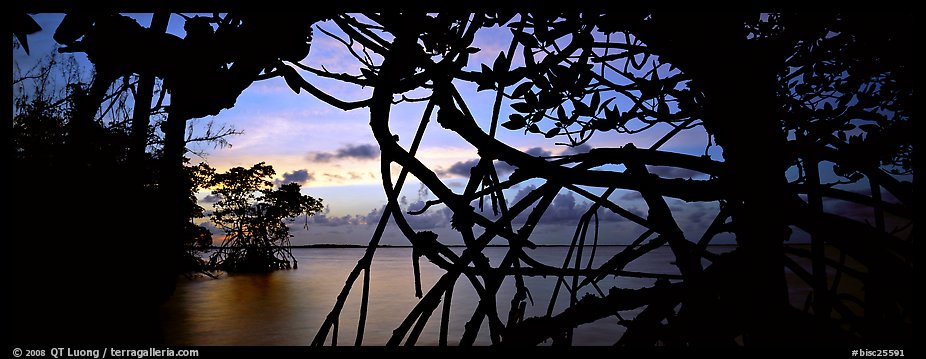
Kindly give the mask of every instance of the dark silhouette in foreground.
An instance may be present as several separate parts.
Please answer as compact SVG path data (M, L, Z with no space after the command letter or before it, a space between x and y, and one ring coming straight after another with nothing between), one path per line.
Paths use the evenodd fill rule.
M303 90L340 110L369 109L371 129L381 149L383 187L389 202L364 254L352 271L311 345L337 344L339 316L362 274L356 344L363 344L373 257L386 225L392 220L414 247L415 265L422 256L446 271L431 288L423 288L417 270L413 273L419 301L385 344L413 346L440 305L439 344L446 345L454 286L470 285L481 297L459 342L471 346L486 322L491 343L501 345L571 344L574 327L616 316L627 330L613 339L619 346L791 346L908 345L912 342L913 188L911 16L891 14L694 14L658 13L430 14L411 12L332 16L326 26L336 26L346 38L330 32L360 64L360 74L334 73L302 64L317 15L241 15L188 19L183 40L114 14L68 15L54 36L71 51L84 51L96 66L96 81L76 97L63 157L12 169L29 175L14 178L14 231L30 237L14 243L17 293L13 306L23 309L14 321L23 340L151 341L156 338L152 313L170 292L182 242L191 185L182 171L186 121L227 109L251 82L280 75L297 94ZM143 175L145 149L127 156L126 167L109 165L94 121L110 84L127 73L162 78L171 95L161 154L152 169L155 180L114 182L116 174ZM578 224L563 266L548 266L531 258L531 235L560 191L570 191L592 202ZM431 119L478 149L480 157L461 193L449 187L415 155ZM569 146L580 147L598 132L656 134L645 148L630 144L553 157L531 155L496 139L497 130L556 139ZM600 267L590 265L598 240L598 211L609 211L638 226L644 233ZM459 254L449 249L452 240L413 228L406 219L432 206L445 206L453 212L453 225L466 249ZM715 204L721 209L704 233L684 233L667 199ZM682 132L697 128L707 132L709 145L723 149L723 160L660 150ZM511 32L510 45L489 64L468 68L482 50L472 46L478 30L501 25ZM391 131L393 108L408 102L426 102L416 137L406 149ZM322 78L374 89L370 98L352 102L333 97L300 76L295 67ZM534 304L523 277L541 275L556 279L546 315L525 318L525 306ZM625 270L636 260L662 245L671 248L678 274L644 273ZM410 174L438 198L419 211L402 213L398 194ZM466 82L495 95L490 118L477 120L460 86ZM597 284L608 275L650 280L644 288L602 288ZM482 252L496 236L508 241L508 253L500 263L489 263ZM516 289L509 314L499 314L497 292L510 276ZM644 216L623 208L617 190L637 193L648 209ZM507 200L503 191L532 178L543 183L516 201ZM722 232L734 235L737 249L720 256L708 247ZM702 175L689 179L661 177L652 167L670 167ZM802 307L789 302L789 288L805 288L810 293ZM52 193L62 173L70 175L75 191ZM149 116L132 123L132 139L145 138ZM810 237L809 249L785 245L800 230ZM48 226L47 203L57 203L62 216ZM88 332L79 323L107 321L105 328ZM505 179L496 168L501 162L517 169ZM138 228L151 229L136 241L124 235ZM121 204L126 196L142 199L128 211ZM148 93L139 90L135 101L151 103ZM555 313L557 300L569 302L567 309ZM48 323L65 322L45 336ZM633 309L640 314L622 318L619 312ZM52 300L63 293L70 295L65 303ZM402 167L394 179L390 164Z
M338 343L336 325L352 288L362 288L356 345L363 343L371 262L389 216L420 253L447 272L425 292L415 272L419 303L393 333L387 345L414 345L441 302L439 344L446 345L453 287L470 284L481 299L465 329L459 345L471 345L486 321L493 345L570 344L575 326L616 316L627 331L614 340L619 346L847 346L854 343L908 345L912 338L913 221L912 106L911 17L902 15L800 14L552 13L433 15L411 13L338 15L332 21L349 39L325 33L383 58L379 63L357 55L361 74L343 74L302 66L315 75L375 88L370 99L354 102L317 96L338 109L369 108L371 128L382 150L383 185L390 202L364 256L349 275L337 302L311 344ZM532 259L530 237L558 192L570 191L593 202L578 223L572 245L561 267L549 266ZM462 193L453 190L414 156L426 128L434 117L437 123L477 148L480 156ZM657 140L645 149L631 144L548 158L538 157L494 139L499 127L558 139L565 145L579 147L598 132L657 133ZM598 211L611 211L645 230L631 245L597 268L582 265L599 241ZM416 231L405 218L440 204L453 210L453 223L467 249L458 256L432 233ZM718 204L721 209L704 233L683 233L666 198ZM659 150L681 132L701 127L723 152L723 161ZM475 71L465 68L481 50L472 46L477 31L494 26L507 26L512 36L508 49ZM427 102L417 135L408 149L396 142L391 129L393 108L411 100ZM546 315L525 319L529 296L522 277L548 274L556 279ZM672 250L679 275L630 272L624 268L653 249L668 245ZM408 214L399 211L398 193L410 173L439 198ZM496 94L490 118L477 119L459 85L468 82ZM493 268L480 253L495 236L504 238L510 246L506 259ZM516 289L506 323L496 307L498 290L506 276L513 276ZM606 276L650 278L651 287L602 289L596 284ZM623 208L615 190L638 192L648 208L645 217ZM709 245L721 232L735 235L737 249L723 255L712 253ZM531 178L544 183L512 203L502 191ZM655 166L681 169L708 179L663 178L650 169ZM797 229L810 234L809 250L785 245ZM810 293L803 308L789 302L789 288L808 288ZM834 210L834 204L847 202L867 219L850 218ZM517 169L505 180L496 166L502 162ZM561 290L569 304L565 311L553 312ZM473 202L491 203L491 214L473 210ZM871 190L862 193L839 186L866 183ZM403 168L396 180L387 169L392 162ZM632 318L621 317L619 311L642 310ZM510 106L508 120L502 119L503 105ZM787 282L786 272L793 273L799 281Z
M195 17L185 21L185 38L165 33L170 13L156 12L148 29L126 16L102 11L68 14L54 31L54 39L63 46L59 52L84 52L94 65L94 79L89 83L69 83L64 100L37 104L14 119L14 139L20 136L29 143L14 142L7 148L11 156L11 229L17 238L10 246L13 287L17 289L11 300L13 341L23 344L147 344L161 342L158 308L173 292L177 273L197 265L187 248L206 239L204 232L189 223L197 210L191 200L192 180L185 166L188 121L232 107L238 95L265 71L271 71L285 60L299 60L307 55L314 15L233 14L222 19ZM204 140L220 142L235 131L213 131L210 125ZM19 38L36 32L34 26L18 26L13 32ZM123 99L133 96L134 110ZM30 133L36 125L48 127Z

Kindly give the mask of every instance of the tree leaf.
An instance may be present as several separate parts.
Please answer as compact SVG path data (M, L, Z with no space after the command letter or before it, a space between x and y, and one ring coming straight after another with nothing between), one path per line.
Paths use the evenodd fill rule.
M533 83L529 81L526 81L519 85L518 85L512 93L512 97L516 98L520 98L526 94L533 86Z
M574 108L574 112L579 115L582 116L590 116L591 114L591 110L588 105L582 102L575 99L572 99L572 103Z
M598 113L599 113L603 110L606 110L608 105L616 98L612 97L603 102L599 107Z
M543 117L544 113L539 111L534 113L530 116L530 117L529 121L532 123L536 123L543 119Z
M497 74L502 74L508 71L508 64L505 57L504 52L499 52L499 54L495 60L492 67L492 71Z
M296 94L299 94L304 81L298 73L291 66L285 65L279 68L286 83Z
M559 94L548 90L544 90L539 93L539 101L541 108L546 108L544 109L552 108L560 104L562 99L560 98Z
M670 110L667 103L666 103L664 99L660 99L660 100L657 106L657 113L661 115L668 115L670 114Z
M518 30L512 30L513 36L516 41L520 43L524 46L528 48L534 48L538 47L539 43L535 37L522 31Z
M528 131L534 133L539 133L541 132L539 128L536 124L532 124L528 127Z
M544 134L544 135L546 138L550 138L554 137L560 133L561 129L562 128L557 127L553 127Z
M597 113L599 108L600 100L600 92L596 91L593 95L589 106L591 110L595 113Z
M568 119L565 110L562 105L561 105L557 107L557 117L559 121L565 123Z
M532 112L534 108L528 104L524 102L517 102L519 103L515 103L511 104L511 107L517 111L523 113L527 113Z
M537 108L539 104L539 101L537 97L533 92L529 91L527 93L526 91L524 98L526 103L532 108Z
M506 128L512 130L516 130L522 128L526 125L526 120L523 115L517 114L513 114L509 116L509 120L501 125Z
M538 75L538 76L532 79L534 83L538 88L548 90L550 89L550 83L548 79L544 76L542 75Z
M504 86L509 86L513 85L523 79L526 71L525 67L519 67L514 69L504 71L499 82Z

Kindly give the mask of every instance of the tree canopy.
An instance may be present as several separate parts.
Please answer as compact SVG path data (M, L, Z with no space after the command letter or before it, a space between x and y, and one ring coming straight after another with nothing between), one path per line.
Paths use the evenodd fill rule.
M210 265L231 272L263 272L281 269L297 268L298 264L289 247L291 237L287 223L294 221L296 217L303 216L307 219L304 226L308 226L307 217L319 212L323 209L322 200L300 193L300 185L296 183L281 184L277 189L270 180L276 174L273 167L262 162L249 168L239 167L232 168L220 174L206 164L199 164L198 175L207 179L204 187L212 189L212 194L220 199L213 204L214 210L209 219L226 234L220 249L210 256Z

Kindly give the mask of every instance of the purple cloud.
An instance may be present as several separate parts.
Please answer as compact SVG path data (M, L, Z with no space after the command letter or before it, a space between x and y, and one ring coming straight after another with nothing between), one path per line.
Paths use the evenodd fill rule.
M369 144L354 145L350 144L333 152L323 152L311 153L307 156L310 161L321 162L329 162L333 160L340 159L374 160L380 157L380 151L377 145Z
M276 180L274 182L275 185L280 185L292 183L296 183L302 185L315 179L307 170L303 169L290 172L284 173L282 179Z
M706 176L705 174L700 172L684 168L677 167L659 166L647 166L649 172L665 178L693 178Z
M568 147L561 152L560 155L566 156L567 155L571 155L589 152L592 148L593 147L587 144L580 144L582 145Z

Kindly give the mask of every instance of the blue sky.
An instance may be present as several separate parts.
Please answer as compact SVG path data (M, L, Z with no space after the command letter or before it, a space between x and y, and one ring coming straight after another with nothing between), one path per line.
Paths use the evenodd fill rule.
M192 162L206 162L219 170L265 161L276 169L279 179L297 180L303 184L303 193L324 199L327 210L311 219L309 230L293 225L293 244L322 243L366 243L386 201L379 172L378 148L370 129L367 109L342 111L326 104L306 93L294 94L280 77L257 82L241 94L235 107L210 118L196 120L199 127L211 120L217 124L231 126L244 133L230 138L231 148L193 147L206 153L205 157L192 156ZM452 132L432 123L421 145L418 158L437 172L447 185L459 192L465 181L466 163L477 158L476 150ZM563 190L544 219L546 224L534 240L539 243L569 243L577 220L590 204L576 194ZM342 44L316 30L309 55L300 63L332 71L359 74L360 63L349 55ZM59 14L41 14L34 16L44 30L28 37L32 54L27 56L21 48L13 51L14 73L25 71L34 63L53 50L55 44L51 36L63 16ZM717 211L717 203L685 203L669 198L669 203L683 229L696 240ZM564 139L547 139L542 136L500 128L497 137L511 146L531 153L553 155L575 150L553 144ZM499 52L507 49L511 34L507 28L492 28L476 34L475 46L481 49L469 62L475 70L482 62L490 66ZM408 149L424 108L423 102L394 106L390 127L400 136L400 143ZM592 147L619 147L631 142L642 149L648 147L667 132L670 128L657 126L642 133L631 136L612 133L598 133L588 144ZM704 155L709 138L701 127L683 132L662 146L662 150L699 155ZM410 218L410 222L419 229L436 230L443 241L452 242L458 236L449 229L449 218L444 207L437 206L420 216ZM493 91L475 92L475 85L460 84L461 92L483 128L487 130L495 95ZM372 89L321 79L301 71L306 79L331 95L348 101L368 98ZM632 241L642 230L602 212L607 238L602 239L605 243L620 244ZM411 176L401 192L405 208L418 209L427 199L435 199ZM619 191L612 196L624 207L645 216L646 206L635 192ZM168 31L183 37L182 18L174 13ZM533 179L507 191L506 196L511 199L527 187L543 184ZM656 168L655 172L667 177L687 178L695 174ZM389 230L383 244L407 244L395 230ZM132 15L143 26L149 26L150 14ZM722 160L722 151L714 145L708 152L713 159ZM339 33L333 23L317 23L316 27ZM501 119L507 119L510 109L506 100L502 107ZM78 54L78 62L89 64ZM603 191L587 188L597 194ZM394 176L399 168L393 165Z

